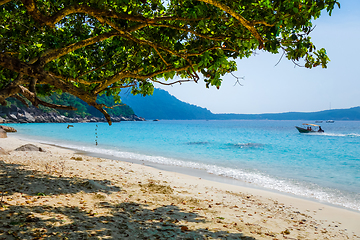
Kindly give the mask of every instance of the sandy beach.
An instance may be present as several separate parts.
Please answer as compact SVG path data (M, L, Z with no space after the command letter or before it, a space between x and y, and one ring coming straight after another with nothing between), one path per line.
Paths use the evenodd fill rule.
M78 154L71 150L32 142L43 151L15 151L18 147L30 143L16 138L16 134L8 134L8 138L0 138L0 146L8 153L0 156L0 223L0 239L360 239L360 213L315 202L276 193L205 180L197 177L161 170L138 164L122 161L99 158Z

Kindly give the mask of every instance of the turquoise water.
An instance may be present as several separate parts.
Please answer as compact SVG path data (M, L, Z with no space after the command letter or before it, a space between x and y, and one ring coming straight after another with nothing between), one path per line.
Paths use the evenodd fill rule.
M299 134L294 126L303 123L299 121L265 121L166 121L128 122L114 123L111 127L104 123L76 123L73 128L67 129L67 124L52 123L30 124L7 124L18 130L17 136L85 151L133 160L182 167L202 170L212 174L226 177L243 182L250 183L263 188L279 191L328 203L360 211L360 122L342 121L321 124L326 133Z

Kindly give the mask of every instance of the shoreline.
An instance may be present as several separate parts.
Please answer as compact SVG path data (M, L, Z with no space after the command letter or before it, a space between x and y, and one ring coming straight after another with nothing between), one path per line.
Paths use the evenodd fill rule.
M360 212L355 209L348 208L343 206L321 201L317 199L303 196L299 196L292 193L284 192L279 191L275 189L270 189L256 185L256 184L245 182L230 177L218 175L210 173L205 170L201 169L196 169L183 166L168 165L159 163L152 162L148 162L144 160L128 159L105 154L82 151L76 149L68 148L64 147L64 148L72 150L79 154L93 157L102 158L110 160L114 160L126 162L139 165L143 165L152 168L163 171L172 172L192 177L206 180L210 182L215 182L228 185L235 186L242 188L258 190L262 192L269 192L270 194L274 194L282 196L290 197L320 204L349 211L354 212L360 214ZM53 145L56 147L62 147L60 146Z
M360 230L358 226L360 219L360 214L354 211L332 206L309 200L245 186L241 186L223 183L167 170L159 169L141 164L132 163L77 154L72 150L44 144L36 142L32 144L42 147L47 152L13 152L15 148L31 141L19 140L14 136L10 136L6 139L0 139L0 146L7 151L11 151L9 155L0 155L0 164L14 168L32 169L36 173L34 179L41 179L46 178L54 179L50 184L57 185L56 180L71 182L75 186L75 191L65 185L61 194L55 192L39 198L49 200L40 206L58 206L58 199L64 195L78 203L61 200L65 209L73 207L77 210L80 217L84 215L83 210L98 213L92 217L101 216L119 223L122 218L113 213L109 213L103 205L124 205L122 212L130 213L132 219L137 221L128 223L126 229L122 234L129 234L130 229L137 229L150 228L144 234L151 238L157 234L162 238L166 239L172 234L207 239L206 235L213 238L228 234L230 239L238 239L246 236L258 239L284 239L293 237L307 239L348 239L360 239ZM10 209L22 206L26 209L27 203L20 200L26 195L14 186L15 192L5 195L7 207L0 210L6 212ZM138 216L131 211L140 207L142 211L151 209L161 216L151 222L150 227L144 223L151 221L145 216ZM78 234L86 232L94 235L99 226L92 221L92 228L80 227ZM60 169L62 163L64 167L62 173L51 171L46 173L51 164ZM109 234L117 231L115 225L108 227ZM41 219L45 223L45 218L35 212L33 218ZM171 209L176 216L185 215L182 219L171 217ZM79 195L87 202L87 206L78 201ZM0 236L7 234L0 226ZM26 196L35 198L37 195L27 193ZM83 183L72 182L74 178ZM84 185L90 185L91 192ZM63 214L66 219L71 215ZM2 170L2 180L4 177L4 170ZM7 184L0 184L2 188ZM43 230L50 231L42 226ZM36 204L32 201L29 205ZM88 223L93 219L88 218ZM197 217L193 218L194 213Z
M276 189L266 188L255 184L250 182L246 182L226 176L223 176L210 173L203 169L193 168L185 166L174 165L170 165L142 160L121 157L104 153L95 152L91 152L86 150L82 150L70 147L63 146L52 143L47 143L40 140L33 140L26 137L16 137L25 141L38 142L36 143L67 149L73 151L77 154L79 154L98 158L102 158L110 160L115 160L138 164L143 165L163 171L174 172L185 175L190 176L197 177L211 181L237 186L263 191L295 198L304 200L325 205L350 211L357 213L360 213L360 210L350 208L340 205L335 204L306 196L297 195L290 192L280 191Z

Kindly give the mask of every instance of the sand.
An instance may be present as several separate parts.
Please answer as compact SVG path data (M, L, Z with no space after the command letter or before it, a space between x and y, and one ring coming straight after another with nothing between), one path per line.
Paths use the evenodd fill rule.
M352 211L276 193L205 180L197 177L161 170L138 164L122 161L105 159L81 155L71 150L32 142L44 151L13 151L18 147L30 142L17 139L15 134L8 134L8 138L0 139L0 146L10 154L0 156L0 239L360 239L360 212Z

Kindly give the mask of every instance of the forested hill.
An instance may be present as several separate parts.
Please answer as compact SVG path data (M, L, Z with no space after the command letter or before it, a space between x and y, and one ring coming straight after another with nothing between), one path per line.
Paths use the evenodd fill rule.
M183 120L190 119L212 119L213 115L208 109L199 107L194 105L183 102L179 100L175 97L171 95L166 91L161 89L154 89L153 95L148 96L144 97L140 95L133 96L132 94L122 90L121 96L122 102L130 106L134 110L135 114L144 118L148 120L155 119Z
M39 97L43 100L49 103L54 104L77 107L77 111L53 109L39 105L37 109L28 102L29 106L25 106L22 102L14 98L7 98L7 106L0 106L0 122L18 122L22 123L33 122L86 122L90 121L92 122L105 121L105 119L101 112L79 99L67 93L60 94L56 94L46 97ZM144 119L137 117L129 106L122 104L118 106L107 109L107 110L111 117L112 121L116 122L121 121L143 121ZM115 104L112 97L103 96L98 97L97 102L100 104L105 104L108 106L114 106Z
M121 97L123 104L112 109L107 109L112 118L116 117L124 119L127 118L130 120L139 119L138 116L147 120L159 119L178 120L198 120L202 119L213 120L233 120L237 119L260 120L307 120L311 121L320 120L360 120L360 107L356 107L348 109L338 109L307 113L297 112L293 112L270 114L213 114L210 110L181 101L164 90L160 89L155 89L153 95L144 97L140 95L134 96L126 91L122 91ZM56 110L44 107L39 105L39 110L34 108L30 109L26 108L21 102L15 99L10 99L7 106L0 106L0 119L11 120L17 122L16 117L20 119L21 116L28 116L25 112L35 115L43 115L40 119L44 118L42 122L47 122L49 121L45 116L52 118L54 114L68 118L87 118L85 119L97 118L102 119L103 115L97 110L79 99L67 93L59 95L57 94L43 98L46 102L63 105L69 105L77 107L77 111ZM115 104L112 97L100 96L97 102L112 106ZM26 123L30 119L23 119ZM23 114L19 113L20 108Z
M250 119L259 120L263 119L276 120L350 120L360 120L360 107L356 107L348 109L338 109L307 113L299 112L293 112L270 114L213 114L208 109L183 102L171 95L167 91L160 89L155 89L153 95L144 97L140 95L133 96L125 91L121 94L122 101L130 106L134 111L136 115L143 117L148 120L157 119L172 119L176 120L191 119L227 120L236 119Z

